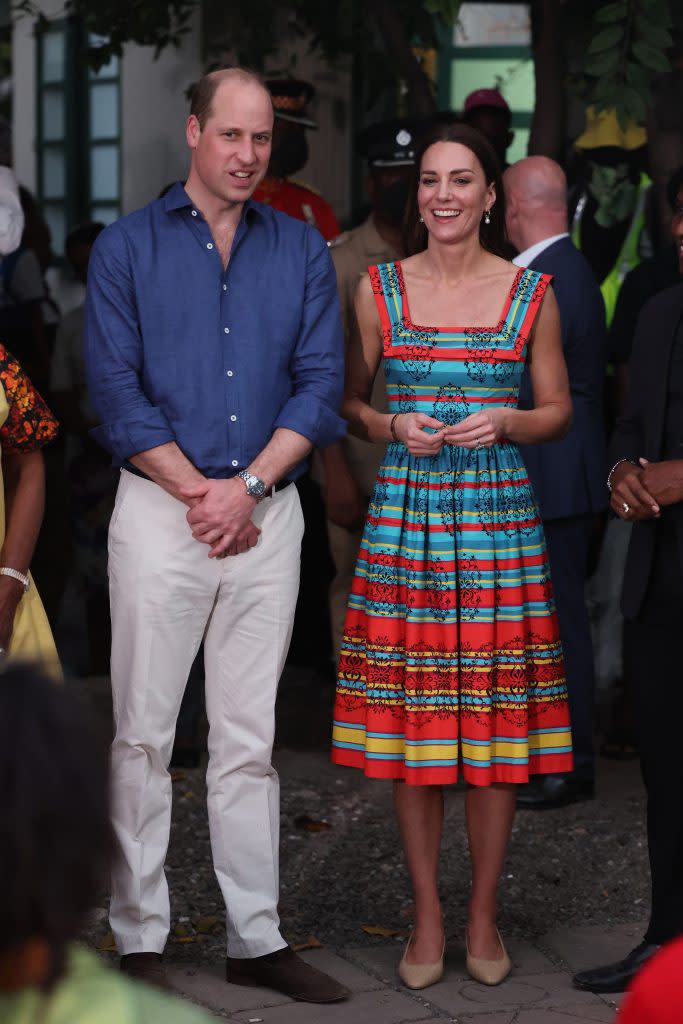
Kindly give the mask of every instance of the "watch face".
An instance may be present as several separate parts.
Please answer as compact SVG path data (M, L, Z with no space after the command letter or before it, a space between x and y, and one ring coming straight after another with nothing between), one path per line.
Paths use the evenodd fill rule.
M254 497L263 498L266 492L266 487L264 482L256 477L252 477L250 482L249 491Z

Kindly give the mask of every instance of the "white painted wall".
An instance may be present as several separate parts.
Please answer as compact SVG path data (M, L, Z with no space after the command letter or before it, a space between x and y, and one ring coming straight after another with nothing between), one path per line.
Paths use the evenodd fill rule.
M184 127L190 104L184 93L202 72L199 17L192 30L186 34L180 49L166 49L156 62L153 48L130 45L125 48L121 66L121 121L122 213L127 213L146 204L169 182L184 178L189 164L189 153L185 144ZM332 205L342 222L350 213L351 82L348 71L326 69L316 57L311 57L302 42L298 48L294 75L310 80L318 90L313 113L321 129L309 133L310 160L298 177L319 191ZM25 17L16 22L13 37L14 129L15 167L18 179L32 190L36 191L36 50L33 19ZM48 16L60 16L63 0L41 0L41 7ZM285 67L290 57L277 63Z
M156 62L153 48L130 45L125 48L122 64L121 92L122 112L122 213L127 213L144 205L156 197L161 189L172 181L185 178L189 162L189 153L185 141L185 123L189 110L189 102L184 92L199 77L202 69L199 44L200 38L198 25L195 30L187 33L180 49L166 49Z
M13 130L14 168L18 180L32 191L36 190L36 169L35 146L36 124L36 47L34 33L34 22L32 18L23 17L15 22L13 33L13 53L12 68L13 90Z

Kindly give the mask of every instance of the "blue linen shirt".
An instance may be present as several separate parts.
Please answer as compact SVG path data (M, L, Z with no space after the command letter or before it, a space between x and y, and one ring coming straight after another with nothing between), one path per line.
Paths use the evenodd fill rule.
M91 433L121 464L136 454L174 440L196 468L209 478L228 478L247 466L266 446L276 428L288 428L306 437L315 446L324 447L344 437L345 424L338 414L343 385L343 339L334 269L326 244L316 229L259 203L248 200L235 235L227 271L201 212L194 208L181 183L175 183L166 196L108 226L97 239L89 262L85 320L85 351L90 400L101 422ZM293 479L304 469L302 463L288 474Z

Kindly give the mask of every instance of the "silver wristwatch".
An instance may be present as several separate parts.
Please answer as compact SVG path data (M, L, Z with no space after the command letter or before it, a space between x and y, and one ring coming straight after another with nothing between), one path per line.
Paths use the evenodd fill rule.
M245 469L238 472L237 475L244 483L248 494L258 502L264 499L267 493L267 487L265 482Z

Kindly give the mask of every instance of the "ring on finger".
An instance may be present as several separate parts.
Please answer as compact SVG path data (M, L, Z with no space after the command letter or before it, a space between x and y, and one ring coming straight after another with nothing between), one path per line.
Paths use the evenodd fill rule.
M622 502L622 509L624 514L627 515L630 511L630 507L626 502Z
M481 438L477 438L475 446L475 449L478 450L483 447L482 443Z

